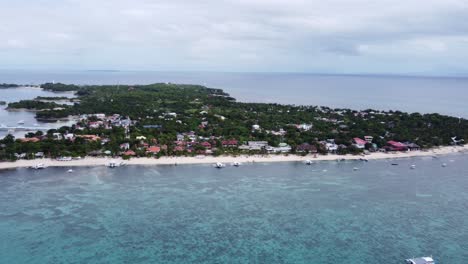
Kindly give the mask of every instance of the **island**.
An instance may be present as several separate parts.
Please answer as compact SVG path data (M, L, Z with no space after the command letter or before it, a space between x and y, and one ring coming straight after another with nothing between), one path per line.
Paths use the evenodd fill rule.
M210 88L198 85L162 83L147 85L79 85L55 83L47 83L40 86L44 90L56 92L71 91L76 95L72 105L64 105L47 101L55 98L39 98L10 103L8 109L26 109L36 111L36 118L45 120L65 118L72 116L78 121L74 124L45 132L28 133L22 139L8 135L0 141L0 161L11 161L22 159L77 157L110 157L126 159L134 158L159 159L163 157L262 157L279 155L277 159L288 160L311 156L352 155L354 159L377 153L405 153L428 150L444 146L463 146L468 133L468 120L437 114L406 113L398 111L335 109L323 106L288 105L269 103L251 103L239 102L221 89Z

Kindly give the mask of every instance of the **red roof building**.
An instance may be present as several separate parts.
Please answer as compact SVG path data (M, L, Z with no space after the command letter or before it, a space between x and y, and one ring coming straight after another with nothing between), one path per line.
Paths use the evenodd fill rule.
M175 152L180 151L184 151L185 149L185 147L180 145L179 145L175 147L174 146L174 151L177 151Z
M223 141L222 142L222 146L227 148L228 147L237 147L238 145L238 141L236 140L225 140Z
M356 145L360 145L365 146L367 142L368 141L358 138L354 138L353 140Z
M211 149L212 146L211 143L207 142L202 142L201 145L207 149Z
M394 141L388 141L387 144L388 145L387 148L388 149L392 151L404 151L408 150L408 146L400 142Z
M146 152L149 153L156 154L160 152L161 150L162 149L158 146L152 146L148 148Z
M123 153L123 155L128 156L136 156L136 153L132 150L127 150L127 151Z

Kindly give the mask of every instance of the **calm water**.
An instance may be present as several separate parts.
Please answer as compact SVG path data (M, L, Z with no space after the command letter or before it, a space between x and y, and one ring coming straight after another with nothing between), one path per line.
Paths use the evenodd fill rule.
M383 110L400 110L414 112L430 113L435 112L468 118L466 103L468 99L468 78L435 78L359 76L322 75L304 74L272 73L219 73L197 72L135 72L124 71L114 72L92 71L64 71L60 72L40 71L10 71L2 70L0 74L0 82L9 82L27 84L36 84L53 81L80 84L145 84L161 82L200 84L216 88L222 88L241 101L256 102L271 102L293 104L320 105L324 106L353 108L357 110L371 108Z
M77 168L73 174L66 173L67 168L50 168L43 171L17 170L0 172L0 263L331 263L402 263L403 259L414 256L433 255L439 263L468 263L468 156L459 155L436 159L431 158L400 160L398 166L391 166L390 161L354 162L345 163L327 162L309 166L297 163L259 164L217 170L208 165L182 166L125 167L113 170L102 167ZM408 169L411 164L417 164L417 170ZM449 166L442 169L441 162L447 162ZM357 166L362 168L356 172L351 169Z
M33 127L37 126L42 127L54 128L70 124L70 122L64 122L48 123L40 122L35 119L35 113L27 111L6 111L7 105L2 105L4 106L0 106L0 125L4 125L9 127L13 127L18 126L18 122L22 120L25 123L21 126L28 127ZM26 87L21 88L7 89L0 89L0 101L12 102L16 102L22 100L33 99L39 96L50 97L64 96L67 97L73 97L73 93L56 93L44 91L42 89ZM15 136L23 136L26 132L23 131L14 133ZM0 131L0 138L6 135L7 131ZM0 79L0 83L2 82Z

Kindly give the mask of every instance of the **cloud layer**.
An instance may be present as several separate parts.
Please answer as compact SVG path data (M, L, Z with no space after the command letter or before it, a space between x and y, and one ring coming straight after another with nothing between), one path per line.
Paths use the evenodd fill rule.
M196 1L168 0L118 0L106 1L84 0L0 0L0 68L113 69L162 70L257 71L288 71L340 73L451 74L468 74L468 0L381 0L377 1L369 0L202 0Z

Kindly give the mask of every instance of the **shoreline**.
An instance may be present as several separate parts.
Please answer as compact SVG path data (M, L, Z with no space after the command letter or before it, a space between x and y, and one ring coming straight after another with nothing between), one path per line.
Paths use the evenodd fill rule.
M373 153L364 156L358 155L338 155L334 154L324 155L318 155L315 159L313 153L305 156L295 155L258 155L220 156L216 157L210 156L180 157L162 157L158 159L154 158L133 158L129 160L124 160L120 158L102 158L86 157L82 159L67 161L59 161L52 159L20 160L13 162L0 162L0 170L23 168L29 168L41 163L48 167L86 167L105 166L110 161L123 162L127 165L179 165L202 164L214 164L218 162L226 164L231 164L237 162L244 164L251 163L282 162L305 162L306 160L317 161L355 160L365 159L370 160L400 159L407 158L420 157L443 156L453 154L468 154L468 145L466 146L455 146L441 147L423 151L416 151L389 153Z

